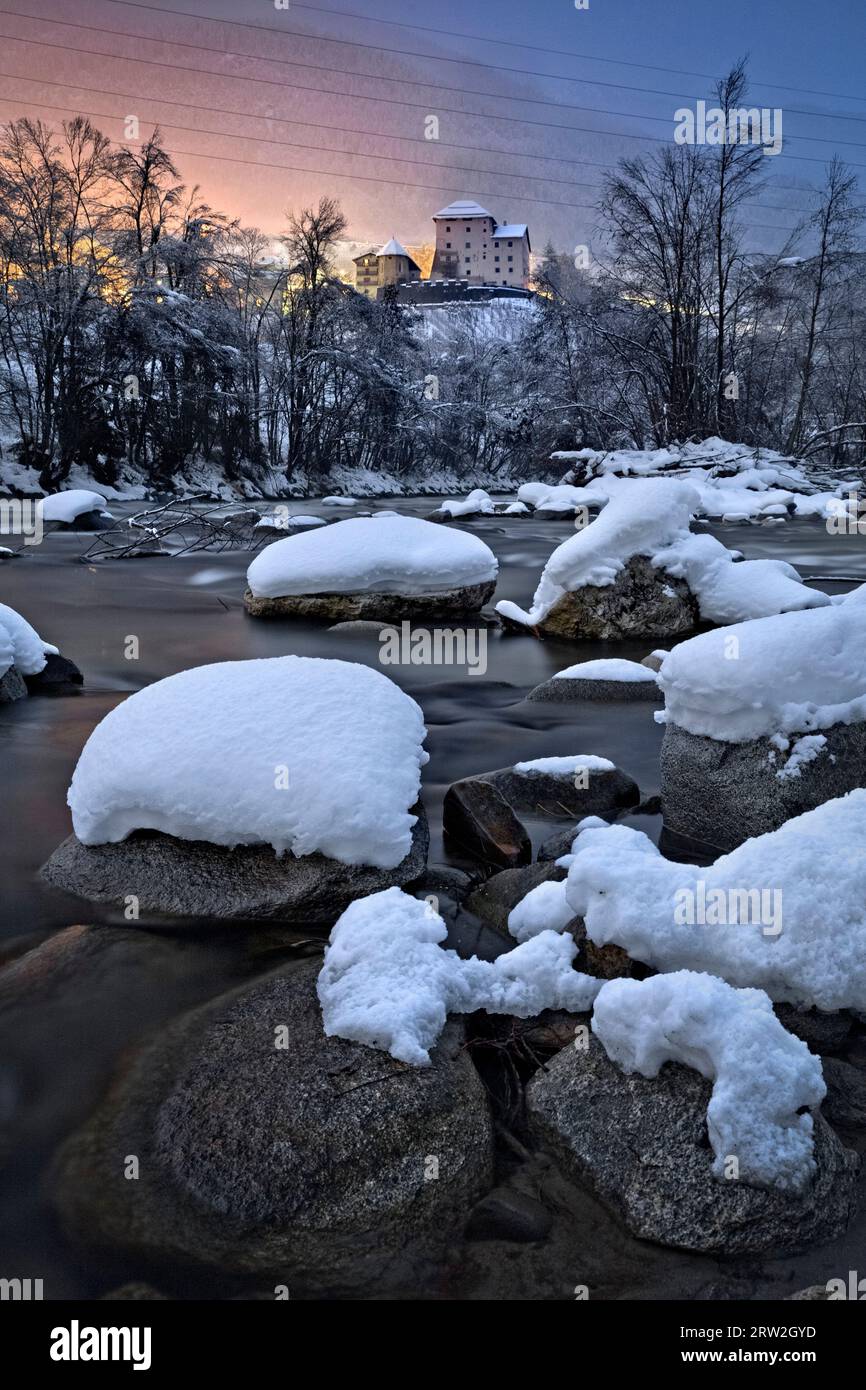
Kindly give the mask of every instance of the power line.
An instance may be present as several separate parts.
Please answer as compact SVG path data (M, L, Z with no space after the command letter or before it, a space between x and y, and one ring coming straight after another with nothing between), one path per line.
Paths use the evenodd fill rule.
M252 169L271 169L287 172L310 174L332 179L345 179L443 193L455 193L480 192L480 196L487 197L490 191L473 189L470 185L452 186L430 185L412 182L402 179L391 179L370 175L351 174L330 170L313 169L305 166L291 166L197 151L165 149L165 153L173 157L187 157L236 163ZM542 199L520 195L519 200L523 203L533 203L552 208L564 208L592 212L597 211L596 205ZM778 232L791 229L750 222L749 227ZM15 104L12 98L0 97L0 103ZM316 146L305 147L316 152ZM74 112L75 107L63 108ZM145 142L128 142L136 143L141 147Z
M463 174L502 177L519 180L541 181L573 187L603 190L606 184L555 178L542 174L536 175L497 169L477 169L429 160L418 160L407 157L344 149L317 144L311 145L295 141L277 140L262 136L185 126L169 121L154 121L154 124L187 133L239 140L254 140L258 142L319 153L326 152L355 158L420 165L426 168L439 168ZM76 105L64 105L21 98L25 105L37 105L41 108L76 113L97 119L124 120L126 115L115 112L86 110ZM792 213L795 209L781 205L765 204L756 199L750 199L755 207ZM93 95L127 95L93 88ZM343 127L329 127L346 134L355 135L359 132ZM0 72L0 78L19 80L16 74ZM517 194L502 193L506 197L521 197ZM73 84L50 83L54 85L67 87ZM11 105L17 99L5 98ZM423 144L429 148L429 142L419 140ZM35 82L39 79L22 79ZM777 230L786 230L783 225Z
M430 33L443 37L455 38L516 48L529 52L536 52L560 58L575 58L585 61L659 72L675 76L685 76L713 82L718 80L717 74L709 74L580 53L570 50L548 48L493 36L445 30L401 20L388 20L365 14L312 5L293 0L293 8L308 10L315 14L324 14L359 20L363 22ZM168 10L163 7L143 3L139 0L109 0L109 2L175 17L179 16L270 33L286 33L283 28L227 19L179 10ZM756 85L772 90L795 91L810 95L863 102L863 94L857 96L765 82L758 80ZM327 36L303 35L314 38ZM437 55L423 55L432 59Z
M512 67L471 59L385 46L362 41L269 26L248 25L241 21L223 20L217 17L206 17L208 22L275 33L374 52L475 67L490 71L563 82L586 82L587 79L523 68ZM171 45L232 56L292 65L294 60L222 49L173 39ZM627 84L590 79L591 85L643 94L682 98L684 93L663 89L650 89ZM866 116L811 111L788 106L788 113L827 119L836 119L866 123ZM95 31L154 42L167 42L153 36L99 28ZM153 12L160 12L158 7L127 0L109 0L109 3L120 3ZM42 17L15 11L2 11L11 15L38 20ZM69 27L88 28L95 27L68 21L52 21ZM191 17L186 11L175 11L175 16ZM699 98L690 92L684 97L692 101ZM546 105L559 105L559 102L545 102ZM442 90L463 90L449 87ZM516 97L512 100L531 100ZM593 108L575 107L584 110Z
M264 117L242 110L179 101L167 98L120 91L116 89L86 87L53 79L33 78L20 74L0 73L0 77L107 96L115 96L131 101L153 101L159 104L212 114L268 121L281 124L423 145L428 150L431 142L424 138L354 127L346 127L271 115ZM564 157L537 151L518 151L459 143L440 139L435 142L439 147L508 158L529 159L577 165L612 170L612 161L596 161L576 156ZM778 184L773 185L774 191L791 191L800 194L818 192L813 186ZM776 205L759 204L755 205L786 211L792 210ZM258 136L239 137L233 135L229 138L262 138ZM103 113L113 119L117 113ZM33 103L43 104L50 110L50 103ZM71 110L76 108L63 107L58 109ZM172 124L156 120L157 124Z
M636 120L644 120L670 125L670 117L616 110L560 101L469 89L462 86L348 70L293 58L270 57L172 39L172 48L186 48L223 57L234 57L248 60L386 82L496 100L503 100ZM55 19L47 20L22 12L5 10L1 13L34 21L75 28L110 36L156 43L168 42L150 35ZM372 49L377 52L402 53L406 56L429 58L433 56L406 50L382 49L370 44L353 45L351 41L304 34L286 29L285 33L315 40ZM866 148L866 142L802 135L797 137L812 142ZM662 95L681 99L681 93L626 86L622 84L598 84L651 95ZM826 114L804 111L788 107L789 112L810 116ZM847 116L842 119L866 121L866 117ZM531 76L547 76L543 74L527 73Z
M84 48L14 35L0 34L1 39L91 56L99 56L121 61L161 68L168 71L189 73L199 76L217 77L294 90L341 96L347 100L368 101L429 111L429 103L421 103L402 98L389 98L365 94L349 93L300 84L296 82L288 83L245 75L241 76L183 65ZM461 116L474 116L486 120L496 120L514 124L596 135L609 135L619 139L635 139L655 143L670 144L665 138L628 132L613 131L591 127L587 128L496 113L472 111L461 108L449 108L437 103L439 112ZM778 157L825 165L827 160L821 158L781 153ZM374 74L356 74L340 69L335 70L345 76L360 76L372 80L384 80ZM866 163L846 160L851 167L866 168ZM484 93L489 100L497 100L496 95ZM632 119L644 118L628 116ZM394 81L402 79L383 79Z

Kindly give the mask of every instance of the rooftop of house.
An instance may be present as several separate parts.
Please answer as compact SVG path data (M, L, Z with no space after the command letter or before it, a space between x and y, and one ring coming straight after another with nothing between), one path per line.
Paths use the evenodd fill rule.
M452 218L458 221L462 218L485 217L495 221L492 214L474 201L455 201L435 214L433 220Z
M494 233L494 237L521 238L527 234L528 229L527 224L503 224L496 227Z

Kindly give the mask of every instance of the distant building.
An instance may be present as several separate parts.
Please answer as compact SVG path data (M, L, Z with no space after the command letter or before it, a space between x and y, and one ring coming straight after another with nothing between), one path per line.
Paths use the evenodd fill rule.
M370 250L354 258L356 269L356 290L375 300L387 286L405 284L420 280L421 270L410 254L396 239L392 238L378 251Z
M433 219L436 230L436 244L430 280L458 280L480 285L493 285L524 289L529 288L531 248L527 224L499 223L488 211L475 202L457 201L435 214Z

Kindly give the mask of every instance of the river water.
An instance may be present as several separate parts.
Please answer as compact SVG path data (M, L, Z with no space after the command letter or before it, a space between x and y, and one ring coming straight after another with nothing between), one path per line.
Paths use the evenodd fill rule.
M65 792L80 751L96 722L129 693L181 669L210 662L294 653L380 664L377 639L333 632L312 623L274 623L249 619L242 604L248 550L82 563L92 536L54 533L2 567L0 596L82 668L84 690L68 696L32 698L0 709L4 814L0 848L0 946L12 952L77 923L100 923L100 913L40 882L38 868L71 830ZM180 928L153 933L115 925L116 938L93 978L77 980L67 961L68 932L51 951L31 956L32 968L0 1017L5 1059L0 1068L0 1118L16 1150L8 1160L0 1213L11 1254L0 1274L47 1278L46 1297L95 1296L110 1284L109 1270L79 1263L54 1228L41 1181L56 1144L88 1112L125 1048L184 1008L276 963L291 934L283 933L271 960L267 938L235 927L203 937ZM441 804L446 788L458 778L540 756L588 753L606 756L636 780L645 799L658 792L658 754L662 731L653 718L653 703L524 704L525 693L575 660L615 656L639 660L655 645L652 641L571 645L489 628L485 674L457 667L380 666L420 703L427 719L429 758L423 792L431 827L431 864L448 859L441 842ZM708 529L749 558L784 558L827 592L845 591L866 577L866 536L831 536L818 520L800 520L777 526L716 523ZM493 548L501 566L496 595L527 605L547 556L572 530L571 523L499 516L461 522ZM365 503L360 510L392 510L427 517L437 503L425 497ZM231 745L232 729L214 709L214 741ZM642 815L636 823L655 836L660 828L658 817ZM541 823L529 826L536 841L557 827ZM294 509L333 517L311 500ZM137 638L138 658L127 660L131 636ZM135 944L155 939L159 942L148 955ZM138 506L113 506L116 515L138 510Z

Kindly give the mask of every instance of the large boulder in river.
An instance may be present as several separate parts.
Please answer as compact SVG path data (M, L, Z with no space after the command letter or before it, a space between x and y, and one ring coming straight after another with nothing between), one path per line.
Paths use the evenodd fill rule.
M425 763L423 714L418 705L382 673L357 663L290 656L196 667L147 686L113 708L91 734L76 766L68 796L75 835L57 850L43 872L53 884L91 899L123 905L132 897L144 911L198 917L265 918L332 923L353 898L418 879L426 863L427 829L418 802L421 768Z
M650 701L658 703L661 697L654 673L645 664L617 658L584 662L568 667L530 691L526 698L529 702L566 702L585 700L604 702L617 701Z
M699 622L698 602L685 580L676 578L653 566L647 556L633 556L624 566L612 584L601 586L589 585L564 593L538 624L539 632L570 640L617 640L633 637L676 637L693 631Z
M827 1123L815 1115L814 1147L817 1172L809 1188L800 1195L715 1178L712 1171L713 1154L707 1135L706 1113L712 1084L690 1068L668 1062L654 1079L622 1072L608 1057L602 1045L592 1036L586 1049L566 1047L527 1086L527 1113L534 1138L554 1154L566 1175L588 1185L638 1239L708 1255L790 1254L833 1239L844 1231L856 1206L857 1155L844 1147Z
M315 989L318 963L309 962L279 972L187 1015L132 1060L93 1118L65 1145L55 1166L54 1194L67 1235L89 1248L128 1252L173 1266L192 1263L229 1273L262 1276L288 1284L290 1296L356 1294L364 1296L417 1287L424 1271L460 1233L472 1206L493 1184L492 1122L484 1088L462 1043L462 1027L449 1022L427 1068L408 1067L380 1051L325 1035ZM124 1176L128 1154L138 1157L138 1180Z
M443 805L443 827L446 838L472 857L495 869L508 868L530 863L532 855L531 841L527 831L499 791L481 779L464 779L453 784L446 793Z
M793 736L774 742L766 737L734 743L692 733L668 721L660 755L661 791L665 827L684 839L727 853L749 838L775 830L789 820L855 788L866 786L866 723L837 724L816 735Z
M866 606L858 590L842 600L813 609L763 617L708 632L677 645L664 659L657 677L665 700L665 736L661 753L661 788L665 825L677 835L726 851L750 838L779 828L783 823L866 783Z
M379 619L394 621L434 618L478 612L493 594L499 565L491 550L476 536L420 519L393 514L350 519L319 530L293 535L265 547L250 564L244 603L252 617L299 617L341 621Z
M297 857L289 853L277 856L270 845L242 845L232 849L202 841L183 840L157 832L138 832L119 843L84 845L73 834L58 847L42 869L42 876L52 885L91 901L108 904L121 911L135 898L138 914L234 920L275 920L302 925L330 926L352 901L395 885L402 886L420 877L426 868L429 834L424 808L418 803L409 854L394 868L348 865L318 853Z

